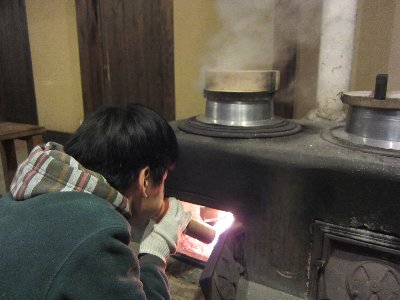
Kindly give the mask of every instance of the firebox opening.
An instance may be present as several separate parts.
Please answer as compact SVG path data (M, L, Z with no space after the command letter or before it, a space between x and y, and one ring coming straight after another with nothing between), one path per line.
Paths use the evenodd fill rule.
M234 218L233 214L229 212L195 204L184 201L181 200L185 211L190 211L192 214L192 219L209 224L215 231L215 237L213 241L208 244L200 241L186 234L182 235L177 245L176 257L185 257L185 256L203 263L207 262L218 240L219 236L229 228L233 224Z

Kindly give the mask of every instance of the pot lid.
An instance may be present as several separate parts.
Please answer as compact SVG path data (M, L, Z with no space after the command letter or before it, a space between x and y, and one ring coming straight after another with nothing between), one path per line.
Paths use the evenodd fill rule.
M279 71L273 70L208 70L205 74L205 91L216 92L229 92L233 93L238 92L242 93L253 92L268 92L273 93L277 91L279 86Z

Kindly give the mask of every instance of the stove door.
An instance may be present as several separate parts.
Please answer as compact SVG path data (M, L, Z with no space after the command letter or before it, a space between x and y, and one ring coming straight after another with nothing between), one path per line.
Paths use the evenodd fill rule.
M358 229L351 229L317 222L314 227L315 231L314 247L311 264L311 280L310 299L323 299L338 300L355 299L359 300L380 299L400 299L400 240L393 237Z

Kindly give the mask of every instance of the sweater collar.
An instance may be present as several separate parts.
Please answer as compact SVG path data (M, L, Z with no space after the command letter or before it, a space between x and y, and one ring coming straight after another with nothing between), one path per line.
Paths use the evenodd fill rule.
M31 152L26 160L20 164L12 182L10 190L15 200L25 200L43 194L55 192L67 192L71 191L89 193L95 195L108 201L122 214L127 218L131 217L128 199L110 185L104 177L100 174L84 168L81 164L72 157L65 153L62 145L54 142L48 142L47 144L36 146Z

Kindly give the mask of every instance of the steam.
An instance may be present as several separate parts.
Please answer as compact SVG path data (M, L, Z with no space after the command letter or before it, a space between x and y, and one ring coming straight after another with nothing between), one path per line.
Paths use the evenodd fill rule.
M209 39L206 52L201 59L200 82L199 88L204 89L204 79L205 71L210 69L229 70L268 70L274 68L274 34L278 33L274 27L275 11L280 6L285 8L280 11L284 13L285 25L284 27L279 28L279 38L281 39L279 59L279 65L285 64L294 54L293 47L295 43L292 37L296 30L293 10L297 7L292 1L260 0L215 0L215 8L220 21L222 25L219 31Z
M220 31L210 38L208 45L208 50L201 59L201 64L199 88L204 89L205 70L216 69L228 71L237 70L266 70L271 69L280 70L281 84L276 95L276 100L282 102L294 102L294 93L304 103L304 110L310 110L317 106L317 115L329 119L337 119L336 115L342 115L342 104L337 96L338 93L349 88L355 21L357 6L357 1L351 0L336 1L332 0L304 0L300 1L286 0L214 0L216 12L222 25ZM294 82L293 73L286 71L292 68L294 59L302 74ZM315 99L314 103L307 99Z
M271 68L273 57L273 12L274 0L215 0L216 10L222 24L221 30L209 39L209 50L202 60L204 68L232 70L259 69Z

